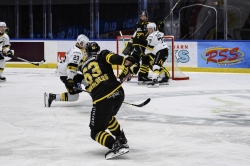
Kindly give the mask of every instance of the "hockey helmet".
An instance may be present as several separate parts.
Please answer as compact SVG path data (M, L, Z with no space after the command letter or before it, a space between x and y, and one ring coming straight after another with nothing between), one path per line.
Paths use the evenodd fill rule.
M100 46L95 42L89 42L86 47L86 51L88 56L95 55L100 51Z
M0 22L0 33L4 33L6 29L6 23L4 22Z
M147 24L147 29L151 28L154 32L156 29L156 24L154 22L150 22L152 23Z
M89 38L86 36L82 34L80 34L77 38L77 42L80 47L84 47L89 41Z
M145 11L141 11L139 15L139 16L146 15L144 16L148 17L148 13Z
M6 23L4 22L0 22L0 27L6 27Z

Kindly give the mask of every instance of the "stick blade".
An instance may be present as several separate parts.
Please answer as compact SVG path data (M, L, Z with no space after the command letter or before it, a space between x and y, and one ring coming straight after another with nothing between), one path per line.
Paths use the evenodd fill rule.
M149 97L147 100L142 103L138 105L135 106L142 107L148 104L151 100Z

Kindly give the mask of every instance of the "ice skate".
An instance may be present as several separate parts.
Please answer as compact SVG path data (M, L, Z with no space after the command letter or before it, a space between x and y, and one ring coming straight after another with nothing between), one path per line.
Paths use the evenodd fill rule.
M108 160L122 155L128 153L129 151L124 145L119 142L119 140L117 140L113 145L112 149L111 149L105 154L105 158Z
M126 148L129 148L129 145L126 143L128 142L126 138L123 130L121 131L121 135L116 137L116 140L119 140L122 145Z
M6 80L6 78L1 76L0 77L0 82L5 82Z
M153 80L147 77L141 76L139 76L138 79L138 84L141 85L146 84L152 81Z
M159 80L159 84L162 85L169 85L168 81L169 79L165 77L160 81Z
M48 95L45 91L44 96L44 101L45 107L50 107L52 102L52 101L56 99L56 94L49 93Z
M153 79L152 82L148 83L147 86L149 88L155 88L159 87L159 83L157 79Z

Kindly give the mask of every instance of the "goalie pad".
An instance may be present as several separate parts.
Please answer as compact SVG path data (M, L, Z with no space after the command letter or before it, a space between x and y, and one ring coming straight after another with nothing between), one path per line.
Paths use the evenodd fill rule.
M131 42L127 42L125 47L122 52L124 55L130 55L134 48L135 47L133 47Z

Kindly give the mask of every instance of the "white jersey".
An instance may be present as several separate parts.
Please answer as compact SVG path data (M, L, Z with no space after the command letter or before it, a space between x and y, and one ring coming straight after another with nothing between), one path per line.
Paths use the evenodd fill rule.
M74 46L66 53L66 54L64 58L59 62L57 66L57 71L55 72L61 76L66 76L71 79L75 78L74 77L77 73L78 68L81 64L83 61L84 55L86 54L84 49L79 49L78 47Z
M158 30L156 31L152 32L154 33L149 34L148 38L147 36L148 45L145 53L147 54L149 53L153 53L155 56L157 52L162 49L167 48L168 48L167 44L163 42L164 33L158 31Z
M9 46L10 48L10 41L9 36L5 33L2 35L0 35L0 52L3 52L5 54L10 50Z

